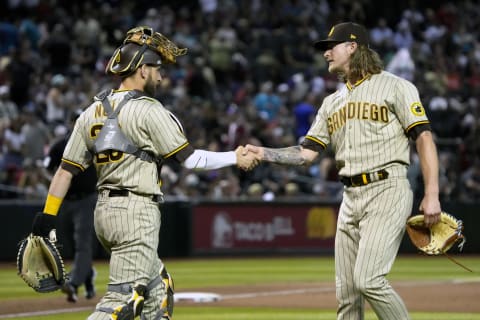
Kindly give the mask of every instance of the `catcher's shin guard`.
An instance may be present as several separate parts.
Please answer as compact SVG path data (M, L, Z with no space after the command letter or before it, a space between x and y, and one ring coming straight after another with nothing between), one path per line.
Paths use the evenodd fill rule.
M162 301L161 300L162 319L168 319L168 320L172 319L174 306L174 286L173 279L164 266L163 266L160 272L161 277L164 284L165 295Z
M132 296L126 303L119 306L114 309L111 315L111 320L132 320L139 316L143 310L145 295L147 291L147 287L142 285L138 285L133 288Z

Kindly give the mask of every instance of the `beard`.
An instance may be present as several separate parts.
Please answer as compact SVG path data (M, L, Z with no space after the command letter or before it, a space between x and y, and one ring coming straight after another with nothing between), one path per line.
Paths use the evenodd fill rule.
M151 76L152 75L149 75L144 86L144 90L143 90L147 95L154 98L157 90L157 85L153 80Z

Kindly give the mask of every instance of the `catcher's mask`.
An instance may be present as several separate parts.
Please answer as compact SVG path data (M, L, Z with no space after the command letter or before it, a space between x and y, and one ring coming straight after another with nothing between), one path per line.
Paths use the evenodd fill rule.
M158 32L154 32L152 28L143 26L129 30L123 43L120 47L115 50L106 67L106 73L121 76L127 76L133 73L139 67L144 64L159 66L163 63L175 63L177 56L186 55L187 48L179 48L165 36Z

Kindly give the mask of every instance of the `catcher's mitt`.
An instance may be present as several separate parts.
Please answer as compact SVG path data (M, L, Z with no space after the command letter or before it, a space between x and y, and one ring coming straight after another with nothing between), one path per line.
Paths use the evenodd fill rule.
M456 242L460 242L458 246L461 251L465 242L465 239L462 233L463 229L463 222L459 220L447 213L441 212L440 217L440 221L429 228L424 225L424 215L422 214L413 216L408 219L406 230L413 244L421 251L429 255L438 255L447 252Z
M19 276L31 287L36 291L42 293L54 291L60 289L66 280L66 273L63 260L55 244L55 232L53 229L49 238L31 234L20 242L20 246L17 257L17 268Z

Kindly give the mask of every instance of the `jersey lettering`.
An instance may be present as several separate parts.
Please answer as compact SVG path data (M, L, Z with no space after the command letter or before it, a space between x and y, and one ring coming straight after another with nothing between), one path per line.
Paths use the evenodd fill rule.
M95 108L94 118L108 117L106 116L108 116L106 112L101 103L100 103L96 105ZM115 102L112 102L112 109L115 110Z
M380 106L366 102L349 102L337 111L332 114L328 119L328 131L330 135L345 125L346 121L350 119L367 120L378 122L389 123L388 110L387 106Z
M124 152L115 150L106 150L106 151L99 153L95 155L95 162L100 165L119 161L123 158ZM92 139L96 139L99 133L103 126L103 124L98 123L91 126L90 131L90 136Z

